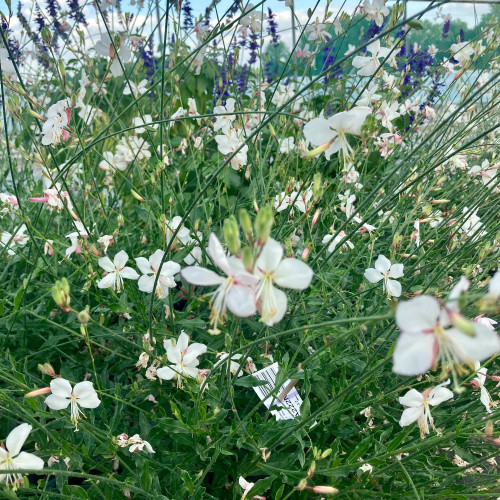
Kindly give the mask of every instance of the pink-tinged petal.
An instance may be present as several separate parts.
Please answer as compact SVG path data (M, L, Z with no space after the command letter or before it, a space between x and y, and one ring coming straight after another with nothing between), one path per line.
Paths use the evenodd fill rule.
M310 284L314 274L311 268L304 262L294 258L284 258L279 264L273 276L274 282L281 287L300 290L307 288Z
M275 240L269 237L267 241L262 249L260 254L255 264L255 269L261 272L270 272L276 270L276 269L281 261L283 254L283 249L280 243Z
M189 336L183 331L182 330L178 338L176 346L182 353L188 348L189 340Z
M114 289L116 279L116 275L115 275L114 271L113 271L99 281L98 280L97 287L103 289L113 287Z
M256 313L255 293L252 289L244 285L233 285L228 292L226 296L226 306L233 314L239 317L249 317Z
M227 256L220 242L214 233L211 233L209 237L208 252L211 258L214 262L226 275L230 275L231 272Z
M399 423L401 427L407 426L417 421L419 417L423 414L423 406L419 407L411 407L404 410Z
M72 388L70 382L62 378L56 378L51 381L50 386L52 394L53 394L59 397L67 397L67 398L71 397L72 392Z
M74 387L73 391L73 395L77 398L83 398L95 393L95 390L93 386L93 383L89 381L82 381L84 382L77 383Z
M155 272L157 272L159 268L165 252L160 249L158 249L150 256L149 261L150 264L152 268Z
M181 270L181 274L184 279L190 283L199 286L212 286L219 285L225 281L225 278L218 275L214 272L205 268L200 267L196 266L189 266Z
M319 146L332 140L335 136L335 132L331 130L330 126L329 121L323 118L316 118L311 120L305 125L303 130L305 138L314 146Z
M151 293L153 290L155 280L155 276L153 275L144 275L139 278L138 285L139 290L146 293Z
M475 359L481 361L491 357L500 350L500 340L496 332L480 324L471 322L471 324L474 328L476 335L474 336L467 335L456 328L452 328L445 330L446 334L455 348L455 352L462 362L467 363L474 363Z
M114 267L115 267L120 270L126 266L128 259L128 254L123 250L122 250L115 255L114 260Z
M490 397L488 392L484 386L480 386L480 400L481 402L485 407L488 413L492 413L492 411L490 407Z
M189 365L193 364L194 360L199 356L207 352L207 346L203 344L199 343L192 343L187 349L183 359L183 363Z
M150 264L149 260L144 257L137 257L139 258L135 258L135 259L137 266L144 275L151 274L153 271Z
M165 367L159 368L157 371L157 375L160 379L165 380L169 380L173 379L176 374L170 367L166 366Z
M67 398L57 396L53 394L50 394L45 400L45 404L51 409L56 410L60 410L64 409L68 407L71 401Z
M429 395L428 401L430 406L435 406L454 397L454 395L452 391L441 385L439 385L432 390Z
M267 314L265 321L263 318L262 321L268 326L272 326L282 320L287 310L287 295L283 291L276 288L272 287L274 298L275 311L273 315Z
M120 274L123 278L136 280L139 278L139 274L133 268L129 267L125 267L121 270Z
M402 292L402 288L400 283L396 280L388 279L386 285L389 296L398 297L400 297Z
M397 342L393 355L393 372L400 375L413 376L424 373L432 367L435 358L437 342L433 334L413 333L402 333Z
M40 470L44 468L44 460L30 453L22 452L12 460L15 469Z
M98 262L99 266L107 272L110 273L115 271L115 268L113 263L110 259L110 258L106 256L99 259Z
M175 262L171 261L166 261L168 262L164 262L163 266L161 268L161 273L160 271L161 276L169 277L174 275L180 272L181 268L179 264Z
M379 255L376 262L374 266L376 270L378 270L380 273L385 274L390 270L391 266L391 262L385 256L381 255Z
M422 407L424 400L424 398L420 392L415 389L410 389L405 395L399 398L399 403L404 406L409 407Z
M18 455L21 449L32 429L31 425L24 423L12 429L6 439L6 447L12 457Z
M383 275L377 270L373 268L369 268L365 270L364 275L365 278L372 283L376 283L383 279Z
M404 265L402 264L393 264L391 267L390 271L388 276L395 279L403 277L404 269Z
M429 330L433 331L435 327L440 314L440 306L438 302L435 298L429 296L421 295L408 301L399 303L396 309L395 316L396 323L401 330L408 333L416 333Z

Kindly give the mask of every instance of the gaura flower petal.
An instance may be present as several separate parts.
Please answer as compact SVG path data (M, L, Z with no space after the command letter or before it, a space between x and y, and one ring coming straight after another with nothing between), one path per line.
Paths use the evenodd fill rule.
M390 296L399 297L401 296L402 290L401 284L397 281L396 280L388 279L387 282L387 290Z
M434 406L448 400L453 398L454 395L452 391L440 385L434 388L429 395L428 401L430 406Z
M59 397L68 398L72 395L72 389L71 385L68 380L61 378L56 378L51 381L50 386L52 394L53 394Z
M136 264L140 270L144 275L151 274L153 271L150 264L149 260L144 257L137 257L136 259L135 257Z
M189 341L189 336L183 331L181 331L177 341L176 347L182 352L186 351L188 347Z
M381 272L374 268L369 268L365 270L364 275L366 279L372 283L376 283L383 279L383 275Z
M407 407L419 407L424 403L424 398L420 392L415 389L410 389L405 395L399 398L399 403Z
M294 258L286 258L280 262L273 276L274 282L281 287L301 290L307 288L310 284L313 277L313 270L304 262Z
M500 349L500 341L496 332L487 328L483 325L472 322L476 336L467 335L456 328L451 328L445 331L458 349L457 354L461 361L472 364L476 360L481 361L490 357L497 353Z
M256 313L255 294L250 287L243 285L233 285L228 292L226 296L226 306L232 313L239 317L249 317Z
M128 254L123 250L122 250L116 254L114 258L114 267L115 267L120 270L124 268L127 263L128 259Z
M413 376L424 373L432 367L437 353L438 345L434 335L421 333L407 333L403 332L398 339L396 346L393 353L393 372L400 375Z
M135 280L139 278L139 274L133 268L129 267L123 267L120 273L123 278Z
M44 460L30 453L22 452L12 460L14 465L16 469L27 469L38 470L43 469L44 465Z
M211 233L209 237L208 252L211 258L214 262L226 275L230 275L231 271L226 253L220 242L214 233Z
M12 429L12 430L7 437L5 443L8 451L11 456L15 456L18 455L21 449L32 429L31 425L24 423Z
M110 258L106 256L101 258L98 261L99 266L107 272L113 272L115 271L115 267L113 263L110 259Z
M423 295L414 298L408 301L399 303L395 315L395 319L398 326L403 332L410 333L418 333L427 330L433 330L440 314L440 308L439 304L435 298Z
M159 368L157 371L157 375L160 379L165 380L169 380L173 379L176 374L170 367L166 366L165 367Z
M194 360L199 356L203 354L207 351L207 346L203 344L199 343L192 343L187 349L183 359L183 364L188 365L193 364Z
M381 255L379 255L376 262L374 266L376 270L378 270L380 273L385 274L390 270L391 266L391 262L385 256Z
M399 423L402 428L409 425L416 421L423 413L423 405L418 407L410 407L404 410L401 416Z
M213 271L201 267L195 266L190 266L182 269L181 274L184 279L190 283L199 286L212 286L219 285L225 281L225 278L218 275Z
M270 272L275 270L278 266L282 259L283 253L283 249L279 242L278 242L272 238L268 238L268 239L256 261L255 266L256 270L263 272Z
M112 287L114 287L116 279L116 275L115 275L114 271L113 271L100 280L99 280L97 284L98 288L103 288L101 289Z
M388 276L391 278L395 278L394 279L403 277L404 265L402 264L393 264L391 267L390 271Z
M68 407L71 401L69 398L61 397L54 394L50 394L45 400L45 404L51 409L56 410L60 410L64 409Z

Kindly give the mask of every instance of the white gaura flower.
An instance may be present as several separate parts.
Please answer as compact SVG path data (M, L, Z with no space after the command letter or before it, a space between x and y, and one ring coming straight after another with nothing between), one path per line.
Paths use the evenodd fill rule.
M395 315L396 323L402 332L397 342L393 355L393 370L396 374L411 376L423 374L441 361L444 369L450 368L455 375L455 366L460 367L464 363L471 365L477 360L481 361L492 356L500 350L500 341L496 333L483 325L461 318L462 323L470 330L470 335L455 327L450 327L450 317L459 314L448 304L444 307L433 297L423 295L398 304Z
M253 362L252 358L247 357L245 361L245 366L240 361L244 356L240 353L233 354L229 360L229 354L225 352L221 352L216 355L221 359L213 366L213 370L225 362L229 365L229 369L232 375L236 375L238 372L238 377L245 375L245 370L250 373L257 371L255 364Z
M219 135L215 136L215 140L217 143L219 152L225 155L232 155L243 143L233 129L230 129L228 135ZM245 144L231 160L231 166L234 170L238 170L247 164L247 158L248 146Z
M434 423L430 410L430 406L435 406L443 402L453 398L453 392L445 387L449 382L448 381L435 387L431 387L421 393L414 388L407 392L404 396L399 398L399 402L406 407L399 422L401 427L408 426L417 420L420 430L421 438L424 438L429 432L429 425L435 430Z
M383 101L380 106L376 113L375 118L381 121L383 126L392 131L393 129L392 121L401 116L398 110L399 106L399 102L395 101L389 104L385 101Z
M182 386L181 376L196 378L198 371L199 362L198 357L207 351L207 346L200 343L193 343L189 346L189 336L182 330L176 343L174 339L168 339L164 341L163 345L167 353L167 359L173 365L164 367L157 369L157 376L163 380L168 380L177 379L178 388Z
M164 251L158 249L147 259L143 257L139 257L135 259L138 267L143 274L139 279L138 284L139 290L148 293L152 293L155 281L162 259L164 255ZM158 280L155 294L162 299L168 297L169 288L175 288L176 284L174 277L180 270L180 265L172 261L163 262Z
M122 76L123 72L120 62L123 64L129 61L132 55L130 49L126 44L126 38L122 36L121 39L120 46L116 52L110 37L107 33L101 36L101 40L96 43L95 50L98 55L108 58L113 61L110 67L110 71L114 77Z
M294 137L287 137L289 138L282 139L279 141L280 149L280 153L284 153L287 154L291 152L295 149L294 141Z
M233 256L227 257L223 248L215 234L211 233L209 238L208 253L216 265L227 277L220 276L213 271L197 266L190 266L182 269L181 274L189 283L199 286L218 286L217 290L212 293L210 323L213 327L209 332L213 334L221 333L217 327L218 323L223 324L227 316L226 308L239 317L247 317L256 313L256 302L254 288L259 280L246 271L240 259Z
M41 470L44 466L44 461L40 458L30 453L20 451L32 429L31 425L24 423L11 430L6 439L4 447L0 447L0 469L12 471L12 472L0 474L0 483L5 481L7 485L12 484L14 489L22 482L22 473L15 473L16 469L24 469Z
M226 102L226 106L216 106L213 111L216 115L216 120L213 125L215 131L221 130L223 134L228 134L236 117L234 113L235 105L235 99L229 98Z
M480 362L476 360L474 369L477 373L475 378L471 381L471 385L476 388L480 388L480 401L485 407L488 413L492 413L490 406L492 404L492 400L489 393L484 385L486 378L487 369L484 367L480 367Z
M330 39L332 35L326 30L326 25L319 22L319 18L317 17L314 24L309 24L305 29L305 33L309 33L308 40L311 41L315 41L320 40L326 43Z
M269 237L255 263L254 270L254 275L260 280L257 286L256 295L259 310L262 316L261 321L267 325L272 326L283 318L287 309L287 296L283 291L276 288L274 284L284 288L300 290L307 288L310 284L313 277L313 271L306 263L294 258L283 258L283 249L279 242Z
M340 231L338 235L334 237L331 233L324 236L322 240L322 244L324 245L330 242L330 243L327 249L328 253L332 253L340 242L345 238L346 234L344 231ZM342 252L342 250L349 250L354 248L354 246L350 240L346 240L342 245L339 251Z
M324 151L328 161L332 155L342 149L344 155L349 156L352 151L345 134L357 136L361 135L361 128L367 117L372 112L371 108L363 106L357 106L348 111L338 113L327 119L322 117L316 118L308 122L304 128L304 134L307 140L314 146L319 147L311 153L319 154Z
M98 260L99 266L107 272L108 274L100 280L97 284L99 288L112 288L118 292L120 292L123 287L123 278L128 279L133 279L135 280L139 278L139 275L133 268L125 266L128 260L128 254L122 250L115 255L113 263L108 256L103 257Z
M69 132L64 128L69 124L70 118L70 111L69 104L67 99L59 101L48 108L47 113L47 119L43 124L41 133L42 135L42 144L44 145L59 144L64 137L66 141L69 137Z
M398 51L397 49L391 54L392 49L387 47L380 47L380 42L378 39L367 45L367 51L371 53L371 57L363 56L355 56L352 62L353 66L358 69L358 76L370 76L376 73L380 65L379 59L384 59L392 54L387 61L388 64L394 67L396 63L394 57Z
M249 27L254 34L261 32L261 30L263 15L259 7L255 9L253 4L249 3L245 10L246 14L240 19L240 27L238 31L242 33L245 37Z
M147 126L156 130L158 128L158 124L153 123L153 119L151 115L144 115L144 118L140 117L135 117L133 121L133 125L138 128L135 128L135 133L138 134L144 133L146 130L145 126Z
M450 50L454 59L462 66L466 66L470 60L470 56L474 54L474 49L471 42L465 42L455 43L451 45Z
M389 9L385 5L384 0L373 0L371 4L369 0L365 0L363 7L363 13L365 14L365 18L369 21L374 21L379 28L383 25L384 17L389 15Z
M15 71L15 67L11 59L9 59L9 54L7 49L1 47L0 52L0 62L1 68L3 75L8 76L6 77L11 77L15 80L17 80L16 72Z
M128 95L133 94L136 99L141 95L145 94L148 90L148 79L142 79L137 86L132 80L125 84L125 87L123 91L123 95Z
M377 260L375 263L375 268L370 268L366 269L364 275L366 279L372 283L377 283L381 280L384 280L383 283L384 290L388 296L400 297L402 289L400 283L394 279L403 277L404 264L392 264L384 255L379 255Z
M51 409L56 410L61 410L66 408L71 404L71 421L78 431L78 423L83 413L79 407L91 409L97 408L101 402L93 386L92 382L86 381L78 383L72 388L68 380L61 378L56 378L51 381L50 386L52 394L48 396L45 400L46 405Z

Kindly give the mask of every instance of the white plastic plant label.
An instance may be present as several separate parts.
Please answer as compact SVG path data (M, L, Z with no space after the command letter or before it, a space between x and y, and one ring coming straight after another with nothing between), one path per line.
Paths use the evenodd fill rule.
M281 402L278 397L290 383L290 379L285 382L276 393L275 388L275 383L278 370L278 364L277 362L252 374L255 377L268 383L260 386L252 387L259 397L264 403L267 408L280 406L281 410L271 410L271 414L278 420L286 420L293 419L300 416L300 408L303 401L294 386ZM269 395L274 392L274 396Z

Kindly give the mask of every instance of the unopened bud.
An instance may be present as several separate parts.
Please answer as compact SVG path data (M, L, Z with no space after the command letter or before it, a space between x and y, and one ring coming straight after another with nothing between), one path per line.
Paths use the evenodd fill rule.
M45 375L50 375L48 376L54 377L56 374L54 369L51 364L47 363L42 364L44 365L40 364L39 363L38 368L41 373Z
M255 220L254 226L257 238L258 238L259 244L264 245L268 238L269 238L274 221L271 205L267 205L259 211Z
M308 473L308 477L313 477L316 469L316 463L317 462L313 461L310 466L309 469Z
M59 70L61 75L64 80L66 80L66 72L63 61L60 59L58 60Z
M55 285L52 288L52 295L57 305L65 312L70 312L70 301L69 284L66 278L62 278L62 281L56 281Z
M321 209L317 209L313 217L311 225L311 230L317 222L319 218L321 211Z
M329 149L331 143L330 142L326 142L316 148L305 153L304 158L311 158L316 156L324 152L328 149Z
M131 189L132 190L130 190L133 197L139 201L143 202L147 202L149 200L145 200L140 194L135 191Z
M314 176L312 189L313 195L315 200L318 201L321 199L323 188L322 190L321 175L320 173L316 173Z
M230 217L224 220L223 228L223 232L225 240L230 250L234 255L239 255L241 248L241 243L239 233L239 229L237 221L233 214Z
M488 420L485 427L485 436L487 437L491 437L493 433L494 428L493 423L491 420Z
M332 452L332 449L328 449L326 450L322 453L320 458L323 459L327 458Z
M302 479L299 483L296 488L297 490L302 491L307 488L307 479Z
M304 250L301 257L303 261L307 260L310 250L310 248L311 244L309 244Z
M79 322L83 324L87 324L90 321L91 317L89 313L89 306L86 306L86 308L78 313L78 318Z
M118 226L118 227L122 227L124 224L124 216L121 214L119 214L117 218Z
M26 398L34 397L45 394L52 392L50 387L46 387L44 388L38 389L30 392L25 395Z
M248 272L252 272L254 263L253 253L251 248L249 247L244 247L242 250L242 262L245 268Z
M48 27L44 26L41 31L42 40L48 45L52 44L51 43L52 36L50 31Z
M242 227L245 234L247 240L251 240L253 238L253 234L251 221L250 217L248 213L245 209L241 209L239 213L239 220L241 227Z
M472 337L476 337L475 324L465 318L459 313L448 311L448 314L451 324L467 335Z
M324 494L334 494L338 493L339 490L333 487L329 486L323 486L319 485L311 488L307 488L309 489L315 493Z

